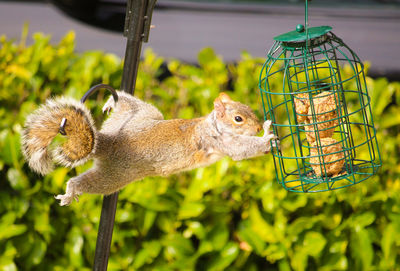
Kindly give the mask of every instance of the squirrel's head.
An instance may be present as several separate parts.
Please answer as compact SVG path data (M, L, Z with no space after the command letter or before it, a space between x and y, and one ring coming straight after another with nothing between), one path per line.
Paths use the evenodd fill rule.
M258 119L249 106L243 104L239 102L233 101L226 93L222 93L214 100L214 109L216 118L218 122L218 128L221 129L221 132L228 132L236 134L249 135L253 136L254 135L261 131L262 127Z

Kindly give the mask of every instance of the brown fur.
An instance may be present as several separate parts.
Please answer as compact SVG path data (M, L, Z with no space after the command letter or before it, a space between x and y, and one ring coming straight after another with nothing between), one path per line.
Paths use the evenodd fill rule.
M93 121L87 110L83 105L76 101L69 99L61 98L49 100L28 117L22 135L22 151L31 168L37 172L45 175L53 169L53 160L64 166L75 166L86 161L94 148L95 139L94 135ZM67 123L65 127L66 135L66 140L62 146L52 150L48 148L59 131L60 125L63 118L67 118Z
M89 158L93 157L95 162L93 168L82 174L68 180L66 194L55 197L61 201L61 205L68 205L82 193L88 193L109 194L119 190L131 182L147 176L167 176L171 174L211 164L228 155L235 160L239 160L261 155L269 151L271 147L270 141L275 137L269 133L270 120L264 123L265 132L263 137L254 136L261 130L261 125L249 107L231 100L228 95L222 94L214 101L215 109L206 117L188 120L181 119L165 120L160 112L153 106L123 92L118 92L119 99L116 105L111 97L104 106L103 111L108 111L112 108L113 112L103 124L101 130L97 132L92 125L90 114L83 110L84 114L75 115L78 110L72 110L64 105L59 115L68 118L66 133L69 134L68 142L60 152L59 156L67 160L81 159L85 155ZM54 127L45 139L43 134L48 133L47 129L38 129L37 133L43 136L39 145L43 148L54 135L56 126L51 122ZM46 108L50 115L54 114L54 109ZM235 116L241 116L242 121L235 120ZM37 148L27 144L27 148Z
M62 119L63 116L68 120L67 124L65 128L66 134L69 140L68 140L63 144L62 148L66 158L72 161L78 160L83 158L89 155L92 151L94 147L94 135L91 127L87 125L88 121L82 111L74 108L66 108L66 110L60 114Z

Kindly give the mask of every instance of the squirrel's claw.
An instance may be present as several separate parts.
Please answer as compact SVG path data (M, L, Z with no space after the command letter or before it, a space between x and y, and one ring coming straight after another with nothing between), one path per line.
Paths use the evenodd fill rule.
M107 101L104 105L102 109L103 115L104 113L109 114L113 108L114 108L115 104L114 100L111 99Z
M280 142L277 137L274 137L274 140L272 140L271 145L273 148L276 148L280 150Z
M60 200L60 206L63 206L71 204L73 198L74 197L66 194L64 195L58 195L54 197L58 200Z
M77 203L78 201L79 203L79 196L83 193L75 193L73 197Z
M102 112L103 110L103 115L105 112L108 116L109 115L112 109L112 107L103 107Z

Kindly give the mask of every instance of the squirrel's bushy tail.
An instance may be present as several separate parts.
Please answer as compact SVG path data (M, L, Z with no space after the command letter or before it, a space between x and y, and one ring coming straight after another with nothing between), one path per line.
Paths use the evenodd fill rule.
M95 148L96 136L96 132L93 119L88 109L81 102L71 99L63 98L50 99L44 104L31 114L27 118L22 134L22 151L30 167L35 171L44 175L52 171L54 162L67 167L74 167L87 161L90 157ZM65 132L66 141L60 145L51 150L50 145L59 132L60 125L64 117L66 119Z

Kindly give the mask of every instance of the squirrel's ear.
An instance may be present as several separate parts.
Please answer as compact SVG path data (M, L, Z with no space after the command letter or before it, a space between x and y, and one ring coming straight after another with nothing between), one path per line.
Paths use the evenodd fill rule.
M218 97L217 99L219 99L224 103L232 101L232 100L229 96L229 95L223 92L221 92Z
M214 105L214 109L218 117L223 117L225 112L225 107L222 101L218 98L216 100L215 98Z
M225 103L231 102L232 101L231 99L226 93L222 92L223 93L220 93L218 97L214 100L214 108L216 112L218 117L223 117L225 113Z
M225 113L225 108L224 103L221 98L221 95L215 99L214 102L214 109L217 115L217 117L223 117Z

